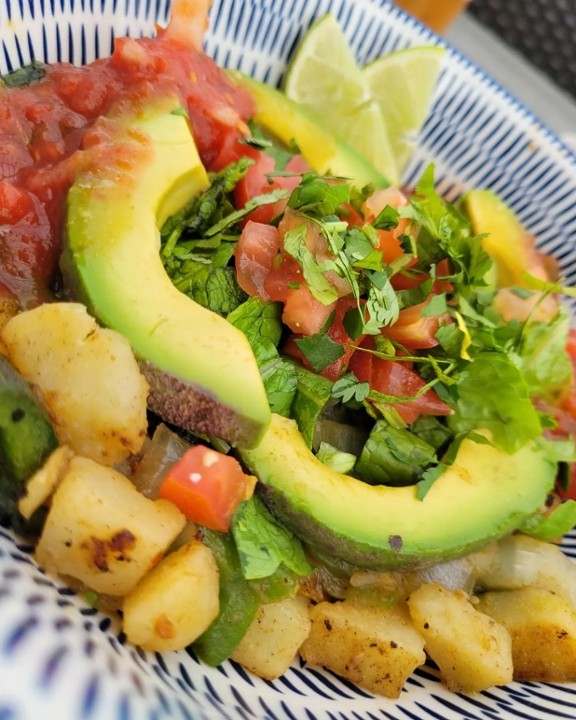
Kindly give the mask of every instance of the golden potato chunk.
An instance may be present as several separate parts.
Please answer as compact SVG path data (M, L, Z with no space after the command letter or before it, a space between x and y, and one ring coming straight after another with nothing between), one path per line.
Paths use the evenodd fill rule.
M520 534L516 534L504 538L469 556L476 584L486 590L512 590L524 587L538 587L547 589L562 595L576 608L576 564L567 557L557 545Z
M9 320L1 334L10 360L23 376L38 389L54 424L60 444L67 444L75 453L108 465L116 464L141 448L147 432L146 404L149 386L140 371L129 344L123 337L114 331L100 327L80 303L56 303L44 305L22 313Z
M507 630L492 618L476 610L469 600L467 594L461 591L452 591L437 583L430 583L422 586L409 596L408 603L410 614L417 629L425 640L425 650L438 666L449 689L453 691L474 692L510 682L513 676L511 639Z
M395 698L399 696L406 680L418 666L425 662L424 643L422 638L414 628L404 604L385 608L347 601L336 603L322 602L311 609L312 626L309 636L304 642L299 653L308 663L324 666L374 693Z
M164 500L150 500L139 494L128 479L113 469L98 464L86 458L74 457L70 462L66 472L52 499L52 504L36 552L38 563L50 571L77 578L98 592L119 596L127 594L158 561L185 524L185 517L174 505Z
M247 632L231 657L254 674L269 680L279 677L286 671L297 654L299 647L308 635L311 625L308 600L301 596L295 596L278 602L262 605L259 609Z
M515 679L522 680L554 682L576 680L576 614L570 602L561 595L543 588L524 588L510 591L490 592L480 596L478 606L481 611L489 615L506 627L511 636Z
M199 540L192 540L164 558L154 569L145 576L131 593L124 598L124 609L123 628L129 641L147 650L161 652L184 648L204 632L217 616L219 611L219 572L212 551Z

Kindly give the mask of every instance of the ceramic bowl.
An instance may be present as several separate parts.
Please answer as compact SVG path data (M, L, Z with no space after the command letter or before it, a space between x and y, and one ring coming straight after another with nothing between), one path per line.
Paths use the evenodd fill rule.
M96 611L70 589L37 569L29 547L0 527L0 718L4 720L127 720L257 718L289 720L407 719L520 718L542 719L576 717L576 685L511 684L469 697L447 693L432 666L415 671L398 701L377 698L330 673L297 663L275 683L257 679L231 661L214 670L203 665L187 650L162 655L144 652L126 644L116 619ZM433 105L403 180L410 186L429 162L434 162L439 190L452 200L469 187L489 187L498 192L537 237L539 246L557 257L562 273L572 285L576 279L576 157L548 130L500 86L449 46ZM222 65L238 68L273 85L280 82L291 52L314 19L329 10L340 20L361 64L400 47L442 41L385 0L214 0L205 50ZM84 63L110 53L114 35L152 35L155 22L165 23L170 8L167 0L47 0L41 3L18 0L0 0L0 74L35 59ZM576 543L568 537L564 546L567 553L576 555Z

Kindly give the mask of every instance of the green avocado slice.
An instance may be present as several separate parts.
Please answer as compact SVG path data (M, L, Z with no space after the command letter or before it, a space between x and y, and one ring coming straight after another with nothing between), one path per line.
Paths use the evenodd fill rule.
M270 425L258 447L241 452L242 459L259 478L259 486L270 509L321 557L371 569L387 569L422 566L462 555L511 532L542 507L554 482L556 467L533 443L510 455L488 444L481 444L465 439L458 450L454 463L445 470L422 500L417 499L415 486L397 487L373 486L329 469L311 453L293 420L273 414Z
M289 148L294 142L305 159L318 174L329 174L346 178L359 187L371 184L378 188L384 188L390 185L389 181L367 160L346 143L337 138L328 130L322 126L301 106L279 91L237 71L228 71L230 78L249 92L255 104L254 122Z
M165 420L194 431L224 438L234 445L253 445L269 422L270 410L258 368L246 336L224 319L197 304L175 288L165 272L160 259L160 227L167 218L208 185L208 177L202 165L186 118L180 113L178 99L164 98L131 105L106 118L107 141L100 161L78 175L69 192L65 245L61 264L65 280L72 294L84 302L99 321L128 338L150 385L149 406Z

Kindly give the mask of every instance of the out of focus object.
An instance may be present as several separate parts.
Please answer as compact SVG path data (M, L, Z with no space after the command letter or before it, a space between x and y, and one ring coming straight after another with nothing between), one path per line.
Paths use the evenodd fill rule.
M572 0L487 0L471 4L470 12L480 23L491 30L509 46L521 53L523 57L546 74L549 78L575 98L576 94L576 54L574 40L576 24L576 5Z
M430 27L433 30L438 33L443 33L448 27L465 8L468 4L469 0L395 0L396 4Z

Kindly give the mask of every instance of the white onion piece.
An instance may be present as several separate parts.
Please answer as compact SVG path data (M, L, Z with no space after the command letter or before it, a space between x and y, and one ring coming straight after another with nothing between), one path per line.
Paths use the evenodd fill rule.
M168 469L178 461L191 446L184 440L165 425L161 423L156 429L151 439L145 446L142 458L134 473L130 479L141 493L151 499L158 498L159 489Z

